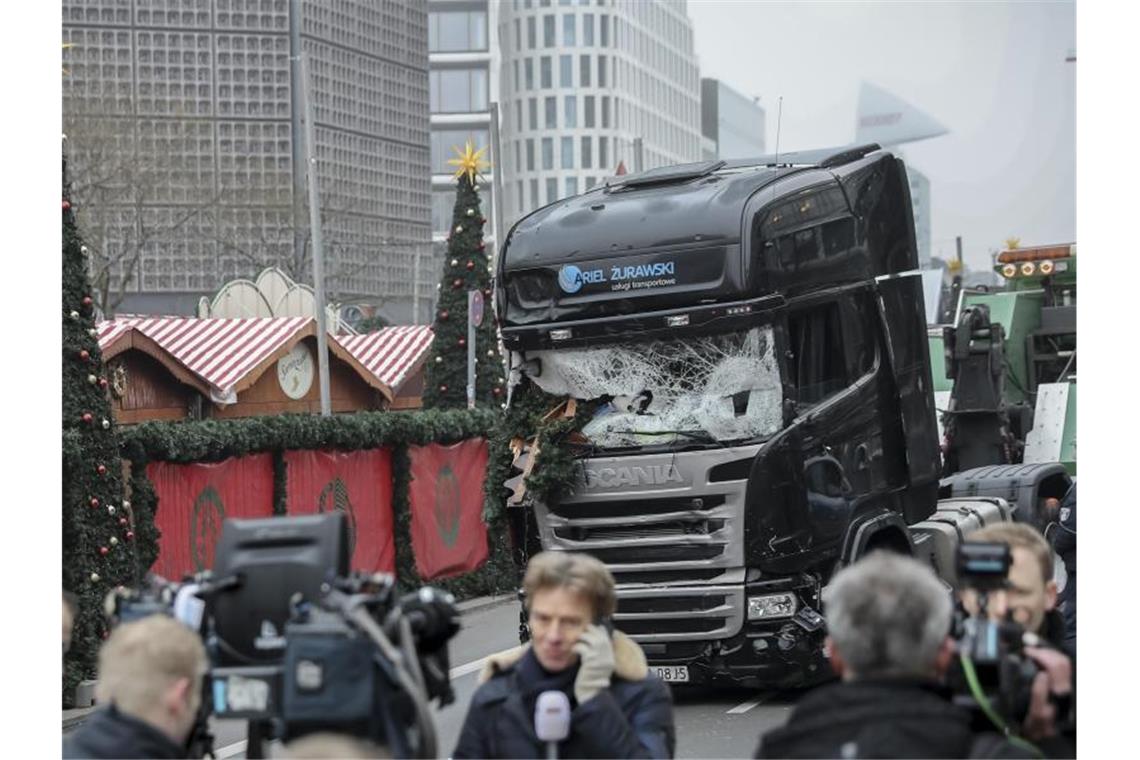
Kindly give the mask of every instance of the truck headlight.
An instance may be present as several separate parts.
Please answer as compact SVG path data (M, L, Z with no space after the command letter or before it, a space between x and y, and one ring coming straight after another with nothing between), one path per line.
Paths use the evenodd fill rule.
M748 598L747 620L768 620L792 617L796 612L798 607L796 596L791 593L781 593Z

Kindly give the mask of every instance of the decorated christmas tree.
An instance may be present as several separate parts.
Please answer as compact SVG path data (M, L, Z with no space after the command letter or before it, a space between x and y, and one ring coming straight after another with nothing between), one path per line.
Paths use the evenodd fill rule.
M454 148L459 157L448 162L457 167L458 186L433 327L434 337L427 362L423 402L425 408L448 409L466 409L468 319L468 291L476 292L483 301L483 319L475 331L475 397L477 405L499 407L505 400L506 384L491 302L491 262L483 241L483 231L486 220L483 216L476 181L478 172L488 165L481 157L485 149L475 150L469 141L464 151Z
M98 648L108 632L102 606L107 593L118 585L134 585L138 579L137 542L129 503L124 500L120 458L107 390L108 382L96 336L93 301L85 263L86 249L77 232L64 156L62 206L62 335L63 489L62 494L63 588L74 593L80 601L70 648L64 663L63 706L71 705L77 683L94 675Z

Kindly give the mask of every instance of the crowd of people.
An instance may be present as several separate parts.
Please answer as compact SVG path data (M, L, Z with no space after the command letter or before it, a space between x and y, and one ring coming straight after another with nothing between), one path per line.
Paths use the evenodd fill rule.
M954 598L930 568L908 557L879 550L838 572L823 592L828 632L824 650L838 679L803 694L785 724L760 736L756 757L1075 757L1075 487L1057 509L1047 537L1021 522L988 526L967 539L1009 545L1011 562L1005 585L980 599L977 591L963 587ZM617 603L613 578L604 565L588 555L544 552L530 561L523 582L531 637L527 644L488 658L451 757L460 758L505 758L564 757L671 758L677 741L671 692L650 670L640 646L610 623ZM172 618L157 615L117 626L100 651L96 699L100 706L79 729L64 738L64 758L186 758L186 746L198 709L208 658L199 636ZM984 615L1003 624L1015 623L1027 633L1023 656L1035 665L1024 720L1007 732L961 702L947 686L947 676L961 657L952 630L956 603L965 615L981 615L984 600ZM285 747L287 757L382 757L383 750L347 736L316 734L297 739ZM535 716L553 695L554 709L564 709L565 724L553 739L537 728ZM63 635L67 650L75 601L65 595ZM1054 550L1065 563L1066 583L1060 594L1054 578Z

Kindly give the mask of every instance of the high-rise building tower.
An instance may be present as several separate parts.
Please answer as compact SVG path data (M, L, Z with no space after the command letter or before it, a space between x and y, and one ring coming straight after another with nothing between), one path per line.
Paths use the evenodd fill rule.
M491 0L430 0L427 4L430 64L431 146L431 201L432 255L420 262L418 278L432 285L433 301L420 305L420 322L430 322L430 303L434 302L434 287L438 280L456 197L455 167L446 162L455 157L454 147L462 148L469 139L478 148L488 148L485 155L491 163L491 169L483 175L479 187L482 212L489 221L493 219L493 176L498 169L499 158L491 147L491 121L490 104L497 99L498 84L493 74L493 61L497 47L497 28L495 18L499 3ZM494 251L493 224L487 224L484 241L489 253Z
M199 298L235 277L253 277L265 266L278 265L301 282L312 282L300 88L294 59L302 49L308 55L322 208L326 288L331 302L372 304L393 321L411 320L415 261L430 248L428 12L423 0L63 0L64 75L64 113L80 210L92 255L93 278L105 275L109 307L121 311L191 314ZM434 294L434 281L421 281L420 297Z
M685 0L506 0L499 5L501 124L502 217L506 227L532 209L586 190L621 170L632 172L701 159L700 80L693 45L693 35Z

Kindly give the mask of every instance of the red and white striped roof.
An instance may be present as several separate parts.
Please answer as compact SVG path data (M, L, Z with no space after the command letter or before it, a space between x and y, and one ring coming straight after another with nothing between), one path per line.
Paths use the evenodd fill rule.
M398 388L426 354L434 337L430 326L413 326L385 327L378 331L361 335L337 335L332 337L383 383L394 390Z
M149 338L187 369L207 383L215 393L215 400L224 403L233 403L235 386L252 370L288 342L307 324L313 321L313 317L277 318L249 318L136 317L100 323L97 329L100 348L105 350L132 329Z
M104 352L133 331L145 336L210 387L213 400L225 404L236 402L236 388L248 374L314 322L312 317L216 318L167 317L126 317L102 322L97 325L99 346ZM341 350L350 355L394 395L412 370L419 366L434 337L429 326L398 326L363 335L331 335Z

